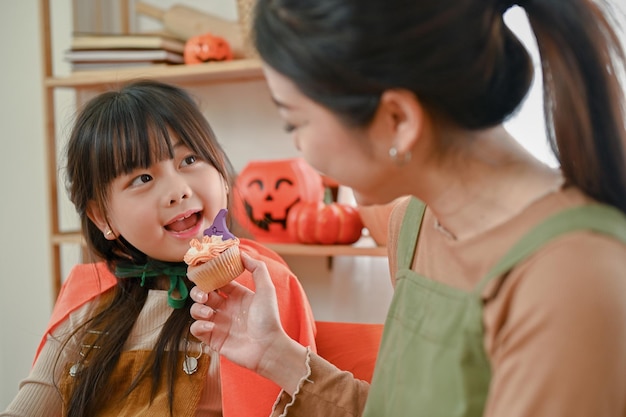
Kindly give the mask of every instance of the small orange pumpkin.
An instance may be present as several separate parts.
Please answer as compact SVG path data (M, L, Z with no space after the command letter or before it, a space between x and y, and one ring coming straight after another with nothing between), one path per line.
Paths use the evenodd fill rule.
M195 64L212 61L219 61L232 60L233 56L230 45L224 38L207 33L189 38L185 44L184 53L184 60L185 64Z
M293 239L301 243L330 245L335 244L351 244L360 239L362 233L363 225L357 208L350 205L330 201L330 189L327 188L325 201L299 203L292 207L287 218L287 228Z

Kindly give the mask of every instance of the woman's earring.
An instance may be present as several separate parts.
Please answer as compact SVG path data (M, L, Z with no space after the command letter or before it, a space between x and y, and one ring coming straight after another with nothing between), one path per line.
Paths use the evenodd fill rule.
M114 235L113 231L109 228L107 228L105 232L105 238L109 239L110 238Z
M388 152L389 155L391 159L395 164L399 166L403 165L411 160L411 152L409 151L403 154L400 154L396 147L391 147Z

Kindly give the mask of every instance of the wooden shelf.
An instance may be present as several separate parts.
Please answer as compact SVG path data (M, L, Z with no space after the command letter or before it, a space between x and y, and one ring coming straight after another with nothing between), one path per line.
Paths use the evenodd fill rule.
M100 70L78 71L63 77L56 76L46 77L44 82L46 87L57 88L63 87L72 88L84 88L123 83L138 78L146 78L181 84L239 82L249 80L260 80L264 78L260 61L253 59L240 59L237 60L190 65L178 65L130 68L122 68L115 70Z
M380 246L376 246L372 239L368 237L363 237L359 241L352 245L317 245L301 244L279 243L264 243L264 245L281 255L304 256L325 256L329 257L336 256L387 256L387 251L386 247ZM52 236L52 243L56 245L69 244L83 244L83 240L81 234L77 232L65 232Z
M387 256L387 251L386 247L376 246L371 238L364 237L353 245L320 245L298 244L287 244L267 243L263 244L276 252L282 255L311 256Z
M53 245L72 244L79 244L83 245L84 241L81 234L78 232L62 232L51 236L51 242Z

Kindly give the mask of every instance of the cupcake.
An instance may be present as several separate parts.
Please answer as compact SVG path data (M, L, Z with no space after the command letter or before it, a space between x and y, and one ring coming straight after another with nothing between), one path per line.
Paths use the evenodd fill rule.
M212 225L204 231L202 239L191 239L190 247L184 257L184 261L188 264L187 275L190 280L206 293L210 292L225 285L244 272L244 268L240 257L239 240L227 230L225 219L228 211L222 208L216 217Z

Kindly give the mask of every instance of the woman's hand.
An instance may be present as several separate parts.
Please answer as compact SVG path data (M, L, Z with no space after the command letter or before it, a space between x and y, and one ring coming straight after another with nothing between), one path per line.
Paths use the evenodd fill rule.
M306 349L288 336L283 329L280 320L275 290L265 264L242 252L242 260L245 268L251 272L255 283L255 293L234 281L219 289L208 294L195 287L191 290L190 294L195 303L191 308L191 315L196 320L191 326L191 333L205 343L212 349L223 355L231 361L256 372L272 380L291 393L296 387L300 379L306 372ZM285 361L292 362L285 367Z

